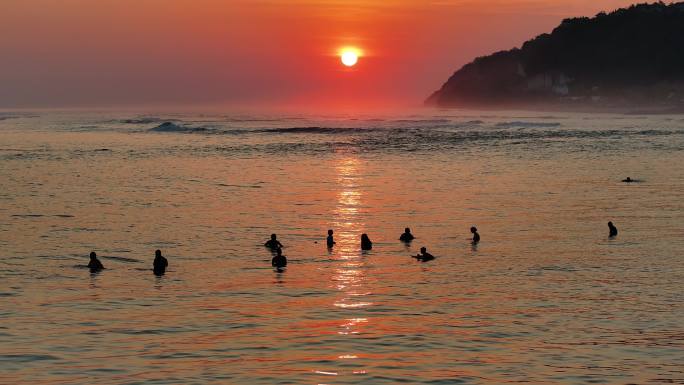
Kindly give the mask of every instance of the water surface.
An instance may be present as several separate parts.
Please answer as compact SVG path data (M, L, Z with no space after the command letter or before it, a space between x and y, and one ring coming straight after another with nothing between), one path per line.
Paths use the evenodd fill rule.
M245 114L3 113L0 128L0 383L46 384L113 383L344 384L493 384L684 383L684 308L681 291L684 278L684 116L646 116L426 111L398 116L333 116ZM287 272L277 274L270 266L271 254L261 246L272 232L277 233L289 260ZM161 279L152 275L151 262L158 247L170 261L169 271ZM107 269L96 275L83 268L94 249ZM409 257L424 245L438 259L422 264ZM418 237L409 247L396 241L406 225ZM358 240L365 231L374 241L373 251L361 253ZM483 240L476 248L469 244L469 227L478 226ZM331 252L325 248L326 230L334 228L337 244ZM607 238L609 219L621 230L617 239ZM642 183L620 183L628 175Z

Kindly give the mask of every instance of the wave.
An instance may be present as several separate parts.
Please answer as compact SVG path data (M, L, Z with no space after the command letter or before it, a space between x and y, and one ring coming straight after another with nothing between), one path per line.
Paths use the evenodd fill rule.
M164 119L159 118L155 117L141 117L143 118L129 119L118 120L119 123L130 124L148 124L160 122L164 122Z
M178 124L171 122L167 121L155 127L150 129L150 131L157 132L204 132L208 130L204 127L194 127Z
M59 218L73 218L74 216L75 215L67 214L56 214L52 215L40 214L35 214L30 213L26 214L15 214L11 215L11 217L20 218L40 218L48 216Z
M392 120L392 122L403 123L421 123L425 124L426 123L448 123L451 121L448 119L401 119L397 120Z
M291 120L303 120L306 118L296 117L272 118L237 118L231 117L223 119L225 122L236 123L241 123L245 122L249 123L251 122L256 123L260 123L264 122L266 123L275 122L279 122Z
M515 121L508 122L504 122L498 123L494 127L503 128L541 128L558 127L562 124L558 122L537 122Z
M32 113L14 112L0 112L0 121L14 119L34 118L38 118L40 116Z
M377 129L354 127L350 128L332 127L325 127L313 126L311 127L298 127L276 128L272 128L257 130L257 132L268 133L307 133L330 134L348 133L363 132L371 132Z
M102 256L103 259L114 260L115 260L127 263L139 263L144 262L137 259L130 258L117 256Z

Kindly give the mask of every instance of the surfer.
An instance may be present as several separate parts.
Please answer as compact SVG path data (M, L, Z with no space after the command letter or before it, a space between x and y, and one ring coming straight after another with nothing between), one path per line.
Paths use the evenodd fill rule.
M367 234L365 234L365 233L361 235L361 249L364 250L371 250L372 248L372 243Z
M420 261L424 262L429 261L435 259L435 257L429 253L427 251L426 247L421 247L420 252L420 254L412 257L415 258Z
M165 271L168 265L168 262L166 258L162 256L162 254L160 250L156 250L155 253L155 257L153 263L153 268L154 274L160 276L165 274Z
M91 273L99 272L100 271L104 269L103 265L97 257L96 253L91 251L90 255L90 259L89 263L87 267L90 269Z
M611 221L608 222L609 232L609 237L614 237L618 235L618 230Z
M411 233L411 232L410 228L406 227L404 232L400 237L399 239L400 241L408 243L415 239L415 238Z
M480 239L480 236L476 227L472 226L470 230L473 235L472 242L474 244L475 244L479 243Z
M284 247L283 246L277 239L277 235L275 234L271 234L271 239L267 241L264 245L264 246L269 248L273 250L280 248Z
M276 250L276 254L277 255L272 258L272 266L277 268L279 270L287 266L287 259L286 257L282 255L282 250L281 248L277 248Z
M333 235L333 230L331 229L328 230L328 235L326 240L327 246L328 248L332 248L336 243L334 240Z

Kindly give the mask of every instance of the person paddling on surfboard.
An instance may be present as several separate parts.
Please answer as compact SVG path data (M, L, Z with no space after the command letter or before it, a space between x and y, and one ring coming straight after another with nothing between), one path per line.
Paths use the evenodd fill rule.
M423 262L429 261L435 259L435 258L432 254L428 253L426 247L421 247L420 252L420 254L412 257L415 258L420 261Z

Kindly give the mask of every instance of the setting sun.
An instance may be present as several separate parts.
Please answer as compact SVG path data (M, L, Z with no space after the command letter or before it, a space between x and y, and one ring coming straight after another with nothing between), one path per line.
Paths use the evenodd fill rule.
M340 50L340 57L341 61L345 66L350 67L356 65L361 54L359 50L355 48L344 48Z

